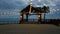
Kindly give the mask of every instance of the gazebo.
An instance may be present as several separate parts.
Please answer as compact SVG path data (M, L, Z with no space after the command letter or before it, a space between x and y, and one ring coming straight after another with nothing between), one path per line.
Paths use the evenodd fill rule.
M29 13L30 11L30 5L27 6L27 7L20 11L20 24L25 23L23 22L24 20L23 16L25 13L26 17L26 21L28 24L28 15L38 15L38 23L41 23L41 17L42 15L40 14L44 13L44 15L50 11L46 11L48 8L49 10L49 7L43 6L43 8L39 7L33 7L32 5L31 9L31 13ZM45 19L45 16L44 17Z

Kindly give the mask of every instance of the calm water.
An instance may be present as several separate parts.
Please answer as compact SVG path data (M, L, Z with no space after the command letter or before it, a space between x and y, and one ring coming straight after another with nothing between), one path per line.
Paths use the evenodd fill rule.
M20 19L18 18L0 18L0 24L5 23L19 23L20 21ZM27 21L31 22L35 21L36 22L39 20L37 19L30 19ZM23 20L26 21L26 19ZM41 20L44 21L44 19Z
M0 18L0 23L16 23L17 22L18 24L20 19L18 18Z

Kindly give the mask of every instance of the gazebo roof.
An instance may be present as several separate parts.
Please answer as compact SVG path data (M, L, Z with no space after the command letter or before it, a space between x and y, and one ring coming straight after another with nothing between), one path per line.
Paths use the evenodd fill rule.
M43 8L39 7L33 7L32 5L31 12L38 13L36 12L44 13L44 11L40 10ZM20 13L29 13L30 9L30 5L29 5L22 10L21 11ZM34 10L34 11L33 12L33 10Z

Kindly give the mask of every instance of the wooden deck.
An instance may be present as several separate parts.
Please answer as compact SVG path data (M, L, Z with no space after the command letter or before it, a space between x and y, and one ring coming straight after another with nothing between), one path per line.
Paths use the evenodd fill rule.
M0 34L60 34L60 26L58 27L54 25L48 24L10 24L6 25L0 25Z

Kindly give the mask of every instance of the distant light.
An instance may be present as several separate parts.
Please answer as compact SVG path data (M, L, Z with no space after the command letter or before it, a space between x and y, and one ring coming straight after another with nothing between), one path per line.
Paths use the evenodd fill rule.
M40 15L37 16L40 17Z
M22 16L19 17L22 18Z

